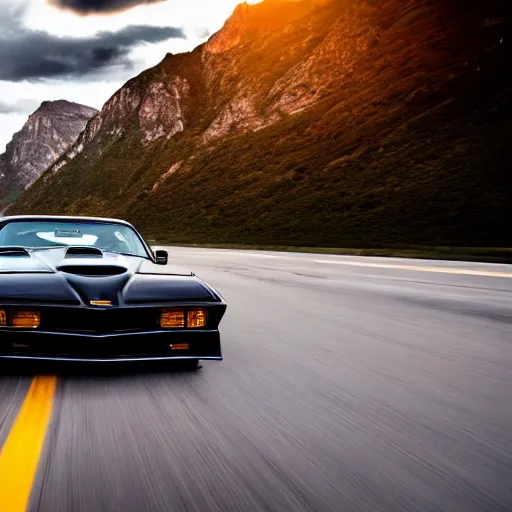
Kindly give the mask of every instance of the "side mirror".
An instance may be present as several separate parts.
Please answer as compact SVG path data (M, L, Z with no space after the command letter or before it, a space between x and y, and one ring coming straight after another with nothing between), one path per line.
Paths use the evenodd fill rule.
M167 265L168 261L168 252L164 250L158 250L156 251L155 252L155 258L156 264L163 265Z

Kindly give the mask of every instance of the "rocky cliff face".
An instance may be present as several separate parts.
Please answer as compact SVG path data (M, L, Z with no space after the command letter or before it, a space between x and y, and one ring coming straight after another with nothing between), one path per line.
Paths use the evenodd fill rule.
M97 114L98 110L82 105L61 100L50 102L43 102L39 108L32 114L20 132L14 134L12 141L7 145L5 154L0 155L0 200L4 199L13 193L26 189L56 160L73 144L90 119Z
M509 155L511 86L505 76L510 58L510 10L502 0L464 2L460 0L267 0L255 5L240 4L222 30L190 54L168 55L162 63L128 82L108 102L71 147L16 204L12 211L87 213L126 216L151 233L175 240L339 245L390 242L500 244L511 231Z

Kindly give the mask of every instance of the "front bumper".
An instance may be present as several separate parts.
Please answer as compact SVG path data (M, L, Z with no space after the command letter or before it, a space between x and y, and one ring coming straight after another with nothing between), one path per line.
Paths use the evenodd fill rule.
M0 331L0 359L19 359L108 362L115 361L183 360L196 359L222 360L219 330L200 331L180 330L97 335L89 335L70 333L56 333L36 331ZM179 347L176 351L176 345L188 344L188 349Z

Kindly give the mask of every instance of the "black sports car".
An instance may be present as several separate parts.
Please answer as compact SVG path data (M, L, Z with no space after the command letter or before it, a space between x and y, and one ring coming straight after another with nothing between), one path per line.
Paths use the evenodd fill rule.
M169 264L167 251L152 251L142 237L129 223L119 220L78 217L34 216L0 217L0 358L91 361L145 360L186 360L188 365L195 367L199 359L222 360L218 326L226 310L226 304L220 294L187 269Z

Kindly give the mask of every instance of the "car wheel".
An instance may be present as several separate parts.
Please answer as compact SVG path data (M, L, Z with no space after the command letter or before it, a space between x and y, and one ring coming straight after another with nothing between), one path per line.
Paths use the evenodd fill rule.
M183 361L183 368L187 371L194 371L199 369L203 367L200 364L198 359L189 359L191 360L187 360Z

